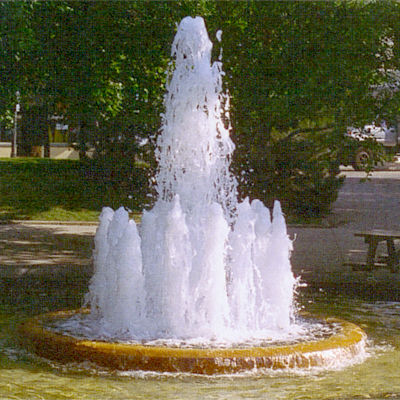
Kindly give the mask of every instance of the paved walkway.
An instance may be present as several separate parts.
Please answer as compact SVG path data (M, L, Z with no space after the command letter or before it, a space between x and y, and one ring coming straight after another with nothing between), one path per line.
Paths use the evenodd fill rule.
M98 224L81 224L26 222L16 222L14 223L0 225L0 277L19 277L26 275L42 274L47 272L53 274L63 270L73 268L85 273L91 273L91 258L93 246L93 238Z
M359 271L354 271L344 263L351 261L366 261L367 246L362 238L353 236L356 231L374 229L387 229L400 230L400 172L396 171L388 172L378 171L373 173L371 179L361 182L365 174L345 169L346 180L333 207L332 215L324 221L324 226L316 228L304 227L288 227L289 234L295 238L292 259L292 264L295 274L302 276L303 280L309 284L311 290L321 289L345 295L352 295L371 299L400 301L400 273L393 274L387 269L377 269L371 272ZM381 245L377 252L382 252L387 250Z
M332 214L321 227L289 227L288 232L294 240L294 250L292 256L293 272L309 285L301 291L316 291L360 297L370 300L400 301L400 273L393 274L387 269L379 269L370 272L362 271L354 271L349 267L344 265L345 261L365 260L367 248L362 238L355 237L354 233L358 230L377 228L400 230L400 171L384 172L376 171L370 180L359 183L364 174L348 170L343 172L348 176L334 206ZM56 307L54 298L58 298L62 306L78 306L76 293L85 293L92 271L92 261L93 237L96 230L96 224L71 224L19 222L0 225L0 289L9 293L3 301L8 301L23 304L24 296L32 297L32 291L37 294L38 302L43 309Z
M0 225L0 308L2 312L13 314L33 315L61 309L72 309L81 307L84 294L86 293L89 281L92 274L92 264L91 260L93 245L93 238L96 229L96 225L46 224L21 222L17 223Z

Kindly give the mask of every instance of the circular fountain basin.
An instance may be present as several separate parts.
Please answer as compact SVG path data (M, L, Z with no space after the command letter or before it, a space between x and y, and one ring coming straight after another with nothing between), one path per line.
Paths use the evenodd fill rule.
M64 363L76 363L89 362L100 367L118 371L137 370L164 372L182 372L208 375L241 372L258 368L278 369L293 368L328 367L334 363L350 361L364 350L366 340L366 336L362 329L352 323L334 318L323 319L327 323L339 326L332 335L322 339L302 342L293 344L262 347L234 348L190 348L162 347L114 342L109 342L76 338L62 333L49 330L46 326L55 321L69 318L78 313L89 313L89 310L72 310L45 314L29 319L18 327L17 332L18 341L23 347L44 358Z

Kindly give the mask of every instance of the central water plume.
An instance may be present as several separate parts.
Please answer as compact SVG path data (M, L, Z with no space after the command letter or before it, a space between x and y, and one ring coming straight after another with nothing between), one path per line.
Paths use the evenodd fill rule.
M272 219L269 210L258 200L237 202L237 183L229 168L234 146L229 136L228 98L222 92L222 63L211 61L212 44L208 37L203 19L186 17L180 24L172 46L174 70L167 83L165 106L156 154L158 169L156 176L157 200L152 210L144 212L139 228L122 207L115 212L109 208L103 209L95 241L95 271L87 298L91 308L90 321L98 336L139 340L167 339L185 341L205 340L218 342L289 334L293 329L293 292L296 281L292 273L289 259L292 244L287 235L285 222L279 203L275 203Z

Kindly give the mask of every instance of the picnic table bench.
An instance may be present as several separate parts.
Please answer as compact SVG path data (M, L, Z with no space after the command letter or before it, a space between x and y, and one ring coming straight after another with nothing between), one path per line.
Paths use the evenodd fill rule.
M373 229L374 230L356 232L354 236L363 237L365 241L368 245L367 259L363 269L371 270L375 267L379 267L386 266L390 268L392 272L397 272L399 268L399 256L400 252L396 250L394 243L395 239L400 239L400 231ZM386 242L387 250L388 253L384 260L387 262L381 263L376 263L376 254L378 246L380 242Z

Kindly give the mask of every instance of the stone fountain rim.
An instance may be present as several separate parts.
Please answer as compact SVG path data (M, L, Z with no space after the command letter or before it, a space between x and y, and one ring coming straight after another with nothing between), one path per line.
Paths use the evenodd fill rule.
M327 338L285 345L262 347L228 348L181 348L161 346L154 346L84 339L80 339L60 333L47 330L44 326L46 322L64 318L68 318L79 313L87 314L91 311L87 309L79 309L43 314L29 319L17 327L17 339L21 346L44 358L64 363L80 363L89 361L98 366L122 371L131 370L139 370L163 372L186 372L204 374L232 373L257 368L266 368L273 369L323 367L332 363L331 356L351 360L365 347L366 335L362 329L353 323L336 318L316 318L327 322L339 324L339 330Z

